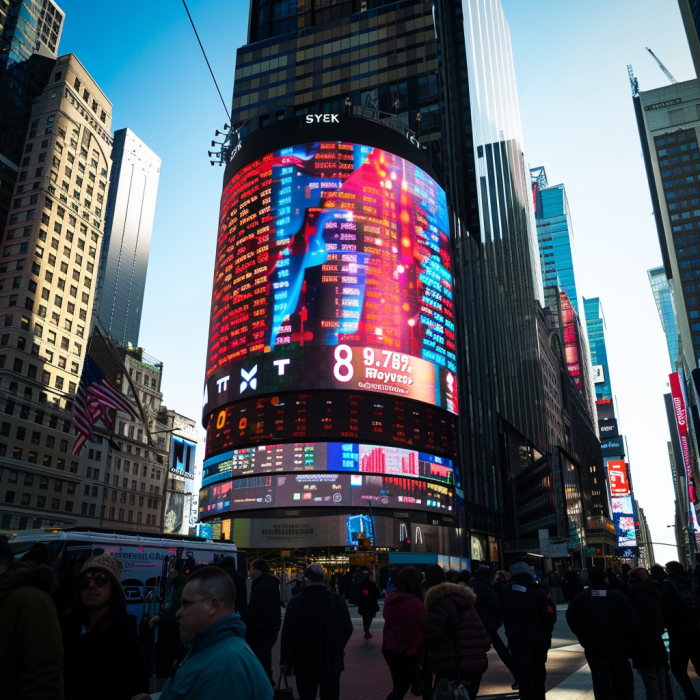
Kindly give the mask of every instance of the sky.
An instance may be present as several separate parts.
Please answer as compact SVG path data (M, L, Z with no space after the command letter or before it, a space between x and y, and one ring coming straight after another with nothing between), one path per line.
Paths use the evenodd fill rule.
M501 0L510 26L526 157L531 167L545 165L550 185L564 182L572 215L577 262L576 274L579 297L601 297L607 324L607 350L621 431L627 436L632 477L638 500L648 518L654 543L673 543L673 488L666 444L669 438L663 400L670 370L665 340L646 272L661 262L626 67L632 63L642 91L664 86L668 81L644 47L651 47L679 82L695 77L676 0L589 0L585 3L556 0ZM218 212L224 168L210 167L208 154L214 134L228 120L180 0L60 0L66 19L59 53L75 53L113 103L112 131L129 126L162 160L162 165L139 344L164 363L163 394L168 408L200 420ZM236 49L246 42L248 3L241 0L187 0L227 106L232 96ZM663 562L676 558L675 548L655 545L656 560Z

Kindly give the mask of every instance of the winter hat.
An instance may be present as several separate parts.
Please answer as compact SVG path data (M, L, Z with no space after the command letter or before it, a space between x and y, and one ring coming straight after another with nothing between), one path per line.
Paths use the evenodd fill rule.
M523 562L518 562L511 566L509 572L511 577L521 574L526 574L532 576L531 570L527 563Z
M593 567L588 570L589 579L591 584L598 585L603 584L607 575L606 571L602 569L597 567Z
M258 570L263 574L266 574L270 572L270 568L268 562L263 559L256 559L251 563L250 568L254 568Z
M491 575L491 572L488 566L480 565L474 574L475 577L482 578L490 579Z
M121 574L123 566L121 561L115 557L105 554L101 554L90 558L86 561L81 570L81 574L89 570L101 570L107 572L121 586Z
M675 561L671 561L666 564L666 570L669 575L680 574L686 574L684 567L679 562Z

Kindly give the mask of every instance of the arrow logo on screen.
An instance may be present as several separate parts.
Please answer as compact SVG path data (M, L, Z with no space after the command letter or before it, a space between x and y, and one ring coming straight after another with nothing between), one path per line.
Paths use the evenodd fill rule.
M258 367L257 364L248 372L246 372L245 369L241 368L241 376L242 380L240 384L240 389L239 393L243 393L245 389L249 386L252 390L256 390L257 386L257 378L256 376Z

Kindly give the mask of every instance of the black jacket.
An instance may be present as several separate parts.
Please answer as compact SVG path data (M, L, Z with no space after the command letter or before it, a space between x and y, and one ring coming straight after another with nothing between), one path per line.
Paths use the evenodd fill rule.
M669 637L676 638L685 638L697 644L697 635L693 635L687 619L686 609L679 592L676 587L692 591L692 580L684 574L674 574L667 577L661 585L661 605L664 621L669 633Z
M631 649L634 668L655 668L667 665L668 656L662 636L665 629L661 608L661 602L660 583L651 579L640 583L630 582L628 588L630 598L638 619L637 627L633 636Z
M281 614L280 581L276 576L268 573L262 575L253 581L250 594L250 598L244 619L247 630L247 638L262 633L278 632L281 626Z
M468 581L466 585L474 590L477 597L475 607L478 614L486 630L491 634L501 627L502 623L502 608L497 594L493 587L489 583L475 577Z
M314 654L318 657L316 661L323 666L323 652L317 648L311 653L300 644L301 626L309 617L313 617L313 607L318 604L320 586L313 585L307 587L288 601L280 642L280 665L298 664L301 658L308 663L313 661ZM325 664L328 673L335 673L344 670L344 649L353 632L353 626L347 606L341 596L323 586L326 594Z
M552 632L557 618L555 607L545 592L529 574L518 574L502 587L500 592L505 630L509 643L518 643L535 646L542 651L550 648Z
M247 605L247 591L246 578L237 570L236 559L232 556L226 556L218 563L218 567L224 570L231 578L234 584L236 592L235 607L236 612L245 620Z
M627 652L628 644L635 632L637 625L637 615L628 598L623 594L610 588L607 584L595 584L576 596L570 604L565 616L570 628L585 649L604 653Z
M362 616L376 615L379 610L378 601L380 597L380 593L376 584L368 578L359 585L357 596L358 613Z
M148 692L148 682L146 658L137 636L136 617L125 613L102 621L89 631L81 635L81 628L71 619L64 620L63 633L65 656L64 678L66 700L93 700L98 697L102 700L129 700L136 695Z

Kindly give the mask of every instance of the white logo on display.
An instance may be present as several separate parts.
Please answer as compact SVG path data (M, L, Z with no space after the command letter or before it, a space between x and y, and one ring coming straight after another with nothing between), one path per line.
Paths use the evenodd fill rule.
M218 393L222 393L222 391L226 391L227 387L227 384L230 378L230 374L216 381L218 388Z
M339 123L339 115L335 114L322 114L320 115L306 115L306 123L311 124L315 122L318 123L322 121L325 123Z
M423 538L421 529L418 525L416 528L415 535L415 540L416 544L423 544Z
M248 372L246 372L245 369L241 368L241 377L243 381L241 381L239 393L243 393L248 386L255 391L257 387L257 380L256 376L258 367L257 364Z
M283 359L279 360L274 360L273 365L277 366L278 370L278 375L283 376L285 372L285 366L289 365L291 361L290 359Z

